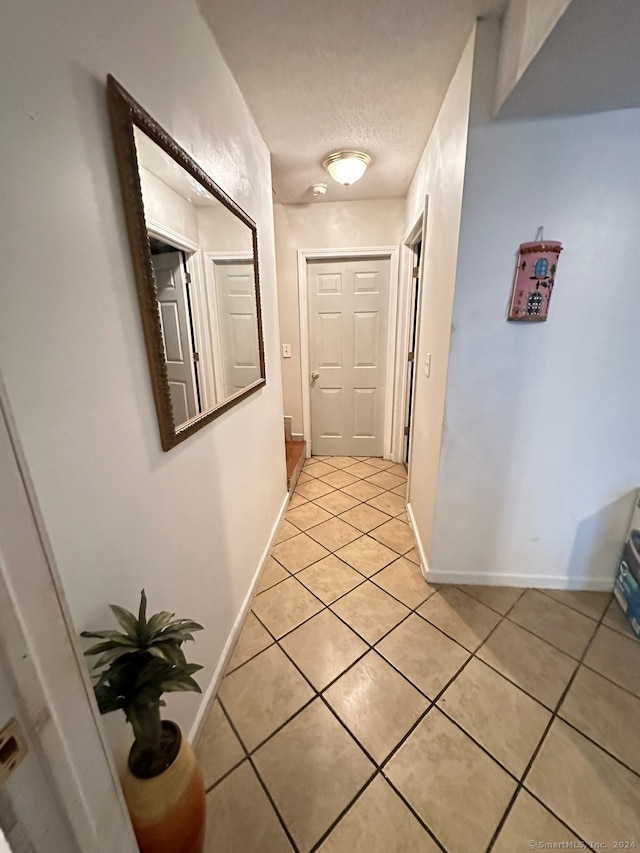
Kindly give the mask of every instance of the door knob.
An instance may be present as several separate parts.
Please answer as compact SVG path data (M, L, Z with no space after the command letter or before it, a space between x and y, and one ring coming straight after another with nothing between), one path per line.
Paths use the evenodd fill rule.
M311 373L311 378L312 380L316 380L318 379L320 375L318 372L315 371Z

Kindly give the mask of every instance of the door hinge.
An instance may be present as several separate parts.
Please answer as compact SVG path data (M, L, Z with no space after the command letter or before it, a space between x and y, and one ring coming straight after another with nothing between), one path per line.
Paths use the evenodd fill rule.
M409 434L409 426L406 426L404 429L404 436L408 436Z
M413 278L418 278L419 276L419 267L417 266L416 265L413 269L412 274Z
M200 359L199 354L198 352L194 352L193 355L193 361L195 362L199 362Z
M408 362L410 362L410 363L414 361L415 356L414 352L409 352L408 355Z
M187 283L190 284L192 280L191 276L192 275L188 272L185 273L185 278Z

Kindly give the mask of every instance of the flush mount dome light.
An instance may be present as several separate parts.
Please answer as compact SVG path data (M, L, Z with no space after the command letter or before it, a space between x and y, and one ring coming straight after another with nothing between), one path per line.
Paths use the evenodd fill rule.
M361 178L370 164L372 159L370 155L362 151L348 150L342 150L331 154L323 161L323 167L335 181L347 187Z

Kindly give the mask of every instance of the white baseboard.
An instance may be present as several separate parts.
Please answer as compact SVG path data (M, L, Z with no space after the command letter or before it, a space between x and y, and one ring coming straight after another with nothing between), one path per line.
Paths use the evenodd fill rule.
M416 525L415 518L411 504L407 502L407 514L409 522L409 525L413 533L416 544L416 549L420 559L420 569L425 579L428 583L432 580L428 562L420 535Z
M615 578L581 578L558 575L527 575L506 573L500 574L482 572L478 573L468 572L441 572L431 569L425 577L430 583L467 585L506 586L511 587L587 591L609 592L613 589Z
M300 441L304 440L304 435L302 434L292 433L292 440Z
M507 573L500 574L481 572L443 572L430 568L416 524L411 504L407 504L407 512L409 523L415 538L422 573L428 583L434 584L504 586L524 588L609 592L614 588L615 576L594 578L579 578L560 575L527 575Z
M226 642L210 683L205 691L195 720L189 733L189 741L193 744L199 735L201 726L206 718L210 705L217 695L221 680L225 672L249 610L255 588L270 555L274 538L287 508L290 496L288 491L284 498L266 545L253 576L246 595Z

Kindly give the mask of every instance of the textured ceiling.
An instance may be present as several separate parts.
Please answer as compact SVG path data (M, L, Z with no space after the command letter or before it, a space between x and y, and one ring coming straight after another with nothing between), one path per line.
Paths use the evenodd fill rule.
M246 100L272 156L274 190L278 200L291 204L312 201L311 185L320 181L330 185L324 201L404 196L476 17L501 15L506 0L321 0L199 0L199 5ZM329 152L341 148L362 148L372 155L374 162L362 180L347 190L334 183L322 169L321 162Z

